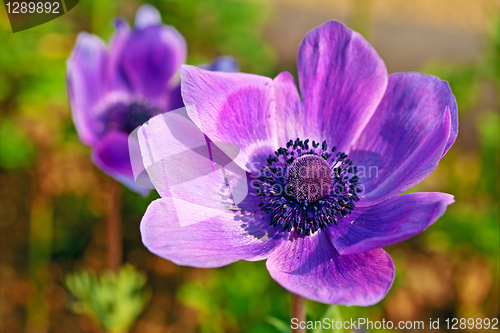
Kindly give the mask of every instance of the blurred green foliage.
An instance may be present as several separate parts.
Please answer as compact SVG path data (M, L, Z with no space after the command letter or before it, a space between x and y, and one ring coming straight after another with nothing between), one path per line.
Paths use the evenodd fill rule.
M264 322L263 317L272 316L286 320L289 315L289 295L272 280L265 267L265 263L237 262L229 266L211 271L207 278L202 281L187 282L179 289L178 296L182 303L197 310L200 315L200 332L219 332L236 331L244 326L247 332L274 332L273 328Z
M173 25L183 34L188 43L188 50L189 62L196 64L208 62L220 55L230 55L239 60L242 71L263 74L269 73L273 69L274 62L273 52L269 45L263 42L261 34L261 29L268 18L271 10L270 3L264 0L246 0L236 1L214 0L190 0L184 1L170 0L164 1L156 0L150 2L163 11L164 23Z
M478 129L480 140L479 140L481 147L480 153L483 161L481 173L482 175L480 185L482 189L494 199L499 197L499 164L500 128L500 117L499 113L491 113L483 115L479 120ZM495 179L498 181L489 181Z
M487 75L498 83L500 83L500 25L500 14L496 13L492 20L489 23L489 43L487 51L487 64L485 67L485 71Z
M90 314L94 317L105 327L108 332L119 333L127 332L136 319L143 311L150 297L150 293L144 290L147 278L143 273L139 273L130 265L123 266L118 274L110 272L104 273L101 277L97 277L94 273L86 271L70 275L66 279L66 284L69 290L78 298L79 302L75 306Z
M467 244L476 250L488 255L496 269L497 280L500 263L500 224L499 220L500 120L499 110L486 110L479 114L475 122L478 139L477 155L470 155L465 158L460 158L453 150L449 157L444 158L437 170L448 185L446 192L455 194L457 204L451 206L447 212L425 236L431 246L444 249L448 251L455 251ZM483 97L480 87L491 85L496 92L500 92L500 19L497 15L490 23L489 30L489 39L482 58L474 63L458 65L433 62L424 68L424 72L436 75L442 79L448 81L457 100L459 111L459 132L460 124L471 111L476 110Z
M16 127L12 121L7 120L0 123L0 164L3 168L10 169L24 167L30 164L34 157L34 148L31 142Z

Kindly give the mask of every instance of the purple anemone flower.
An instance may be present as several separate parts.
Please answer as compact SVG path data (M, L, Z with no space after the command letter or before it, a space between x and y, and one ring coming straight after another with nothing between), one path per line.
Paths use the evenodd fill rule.
M190 168L195 176L182 179L164 178L164 188L156 188L162 197L151 203L141 222L142 241L150 251L179 265L211 268L223 266L238 260L266 260L267 268L273 278L286 289L309 299L325 303L367 306L377 303L388 293L395 275L394 263L382 247L404 240L424 230L439 218L454 200L452 195L441 193L402 193L417 184L430 174L455 141L458 131L457 104L448 84L433 76L416 73L397 73L389 75L381 58L363 37L338 22L330 21L316 28L305 36L298 53L298 72L300 96L292 74L283 71L275 79L243 73L216 73L185 65L181 69L182 96L191 122L181 116L176 122L190 129L191 135L184 138L175 133L177 128L156 116L138 130L145 167L169 165L164 156L177 156L183 173ZM204 134L210 139L208 153L213 173L196 172L210 163L200 163L198 156L203 155ZM225 190L221 207L211 207L210 199ZM218 162L220 151L232 158L222 163ZM242 180L249 191L240 199ZM165 174L155 172L155 179L161 183ZM221 187L215 180L218 174L225 183ZM236 168L242 169L244 177L237 178ZM237 153L229 143L240 147ZM191 149L192 153L179 153Z
M79 34L76 44L67 64L68 87L73 119L81 141L93 148L92 157L96 165L104 171L133 190L145 195L149 190L140 187L135 183L129 155L128 136L136 128L155 115L183 107L178 73L186 58L186 43L183 37L175 28L162 24L159 12L151 5L144 5L137 11L134 28L130 29L127 23L120 19L115 21L116 31L108 48L97 36L86 33ZM203 68L210 70L222 70L239 71L236 62L230 57L221 57Z

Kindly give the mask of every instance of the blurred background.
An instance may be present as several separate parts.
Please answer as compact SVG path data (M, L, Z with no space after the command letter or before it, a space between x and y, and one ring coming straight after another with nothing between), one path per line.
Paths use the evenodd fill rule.
M454 194L456 201L436 223L423 233L404 242L386 248L396 264L396 281L383 302L369 308L337 306L308 302L308 318L368 318L375 320L407 321L441 319L441 331L446 331L445 318L498 318L500 313L499 147L500 137L499 93L500 89L500 3L496 0L272 0L212 0L118 1L82 0L67 14L46 24L15 34L11 32L4 6L0 10L0 331L5 332L105 332L101 325L102 319L93 316L69 290L66 276L84 269L100 274L106 271L106 226L112 181L93 165L89 157L90 149L79 142L71 117L65 82L66 61L80 31L89 31L108 41L113 31L110 21L118 15L132 23L137 8L146 1L161 10L164 23L175 26L186 39L188 46L188 64L207 63L219 55L231 55L238 60L242 71L273 77L286 69L296 76L296 54L301 40L307 31L331 19L337 19L364 35L386 63L389 72L418 71L436 75L450 82L459 106L459 137L432 175L411 191L440 191ZM290 295L270 278L263 262L240 262L218 269L198 269L178 266L149 253L140 241L139 224L147 205L159 196L153 192L145 199L123 187L122 220L124 247L123 259L148 279L136 282L144 291L145 309L129 327L129 332L289 332Z

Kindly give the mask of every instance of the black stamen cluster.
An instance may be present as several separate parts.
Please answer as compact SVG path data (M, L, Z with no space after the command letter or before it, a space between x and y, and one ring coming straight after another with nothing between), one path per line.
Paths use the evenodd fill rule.
M154 115L159 113L159 110L144 103L133 101L135 102L127 103L120 102L113 105L109 108L105 114L104 125L105 123L106 130L119 130L130 134L134 129L150 119Z
M335 153L336 146L329 153L326 141L319 143L312 141L309 145L309 139L302 141L299 137L295 141L291 140L286 144L286 148L282 147L267 158L268 164L264 167L257 183L257 196L261 196L259 206L263 212L270 214L272 226L281 225L284 231L296 230L297 234L310 235L333 224L337 225L339 220L351 214L355 206L355 202L359 201L358 193L362 191L357 187L360 185L356 167L353 167L354 162L347 158L347 154L340 152ZM329 175L322 172L315 174L313 170L323 170L328 167ZM311 193L307 186L316 186L315 192Z

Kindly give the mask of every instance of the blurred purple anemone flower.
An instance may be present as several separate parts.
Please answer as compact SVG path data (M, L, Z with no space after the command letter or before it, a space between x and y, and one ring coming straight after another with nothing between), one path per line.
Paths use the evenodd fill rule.
M283 71L275 79L243 73L216 73L185 65L181 68L182 96L190 119L212 142L210 153L213 165L225 165L221 174L227 186L217 186L212 175L202 172L184 182L165 179L166 186L158 190L162 198L151 203L141 222L142 241L150 251L177 264L199 267L218 267L240 260L267 260L267 267L272 277L287 290L313 300L325 303L367 306L379 302L387 293L393 283L395 268L390 256L381 248L406 239L424 230L439 218L454 200L452 195L441 193L420 193L400 194L417 184L430 174L455 141L458 131L457 104L448 84L436 77L417 73L397 73L389 75L382 60L362 36L333 20L316 28L305 36L298 53L298 73L301 96L291 74ZM190 141L175 134L175 128L155 117L139 129L139 137L145 165L152 165L163 157L204 144L202 135L193 133L192 140L198 135L198 142ZM225 209L215 209L205 204L219 188L227 188L229 195ZM231 162L218 163L214 157L215 147L228 155L235 154L221 143L233 143L241 149ZM191 155L191 166L186 154L181 160L196 171L204 166L196 160L199 150ZM248 193L243 199L236 200L239 194L236 183L246 181ZM237 165L246 176L240 179L231 171Z
M68 87L73 119L81 141L93 148L92 157L95 164L105 172L138 193L145 194L149 191L136 185L129 156L128 137L132 131L153 116L182 107L182 101L178 73L186 58L186 43L183 37L175 28L162 24L159 12L151 5L144 5L137 11L134 28L130 29L127 23L120 19L115 20L116 31L108 48L97 36L86 33L79 34L76 44L67 64ZM236 62L230 57L221 57L203 68L210 70L222 70L239 71Z

